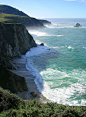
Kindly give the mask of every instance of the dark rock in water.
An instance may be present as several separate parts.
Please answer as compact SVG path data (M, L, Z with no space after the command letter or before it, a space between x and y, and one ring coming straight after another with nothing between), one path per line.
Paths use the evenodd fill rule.
M33 97L37 97L37 93L36 92L32 92L30 93Z
M81 26L78 22L74 27L80 27Z
M15 93L23 91L27 91L28 89L26 83L25 78L17 75L8 70L7 69L7 68L1 65L0 66L0 87L4 87L2 88L10 90L12 93Z
M44 43L39 44L42 46L44 46Z

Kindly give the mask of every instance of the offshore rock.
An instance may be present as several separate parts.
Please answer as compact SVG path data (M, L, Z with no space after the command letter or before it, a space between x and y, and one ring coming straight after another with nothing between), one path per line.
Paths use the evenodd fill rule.
M74 27L80 27L81 26L78 22Z

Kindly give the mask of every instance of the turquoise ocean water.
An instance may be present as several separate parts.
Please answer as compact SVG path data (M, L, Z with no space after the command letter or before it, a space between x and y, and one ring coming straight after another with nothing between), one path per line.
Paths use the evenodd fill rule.
M30 30L28 31L33 35L36 42L37 43L44 43L45 45L46 46L50 48L51 49L48 49L42 53L38 55L34 55L30 57L30 63L36 71L37 72L35 81L38 87L39 91L43 93L43 95L52 101L62 104L75 105L79 106L82 105L86 105L86 19L46 19L52 22L52 25L49 26L47 25L46 24L47 28L38 29ZM82 27L76 28L73 26L77 23L79 23L83 26ZM39 47L38 51L41 51Z

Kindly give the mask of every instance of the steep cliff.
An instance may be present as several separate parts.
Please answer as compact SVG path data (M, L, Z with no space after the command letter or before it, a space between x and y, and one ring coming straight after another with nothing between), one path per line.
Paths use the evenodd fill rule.
M18 57L22 55L20 54L25 54L30 48L35 47L37 46L34 40L33 41L33 37L29 34L24 25L20 24L8 24L0 23L0 56L2 56L13 57L18 56Z
M30 48L35 47L37 46L34 40L33 41L33 37L29 34L24 25L20 24L8 24L0 23L0 86L6 89L9 89L11 92L16 93L20 91L27 90L27 88L25 78L21 77L17 75L16 75L7 69L17 69L17 66L16 65L12 63L12 58L15 57L21 57L21 54L25 54L29 49L30 51Z
M27 91L28 88L27 87L26 82L24 77L21 77L13 73L8 70L7 69L7 68L1 65L0 66L0 87L4 87L2 88L10 90L12 93L15 93L23 91Z

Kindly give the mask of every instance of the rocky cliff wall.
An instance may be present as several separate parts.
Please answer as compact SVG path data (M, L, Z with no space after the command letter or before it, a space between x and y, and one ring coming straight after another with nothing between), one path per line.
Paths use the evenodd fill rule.
M29 34L24 25L20 24L8 24L0 23L0 87L2 87L9 90L14 93L21 92L19 91L27 90L27 87L26 82L24 77L21 77L15 74L8 70L9 69L17 69L17 66L12 62L12 58L17 57L21 57L21 55L26 53L26 52L31 49L29 48L35 47L37 46L34 40L33 41L33 37Z
M24 25L20 24L8 24L0 23L0 54L1 56L4 55L11 57L18 56L22 55L20 54L25 54L27 50L28 51L30 48L35 47L36 47L36 45L35 41L34 41L32 36L29 34Z
M22 92L23 91L27 91L28 89L26 83L25 78L17 75L13 73L8 70L7 69L7 68L1 65L0 66L0 87L4 87L2 88L10 90L12 93Z

